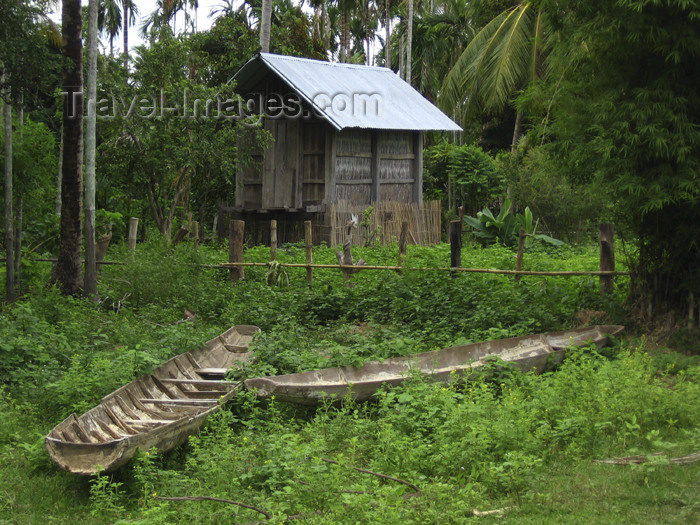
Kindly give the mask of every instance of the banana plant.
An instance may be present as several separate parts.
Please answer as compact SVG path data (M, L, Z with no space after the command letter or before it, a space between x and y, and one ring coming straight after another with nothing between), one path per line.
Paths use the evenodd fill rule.
M490 209L485 208L474 217L465 216L464 220L472 229L477 241L484 245L500 243L506 246L516 246L518 242L520 229L524 230L527 237L542 241L560 247L564 242L546 235L536 233L538 221L533 222L533 216L530 208L526 207L523 214L510 214L511 202L507 196L498 215L494 216Z

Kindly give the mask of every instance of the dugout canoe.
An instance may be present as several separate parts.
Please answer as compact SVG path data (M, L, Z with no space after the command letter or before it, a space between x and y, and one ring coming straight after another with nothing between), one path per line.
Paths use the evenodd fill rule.
M484 365L489 358L498 358L515 366L523 371L535 371L540 374L547 366L560 363L567 348L595 343L599 348L608 344L609 338L622 332L624 327L616 325L600 325L584 328L462 345L414 355L369 362L360 367L344 366L292 374L248 379L244 382L247 389L256 391L258 397L265 398L273 396L279 400L308 405L317 405L328 399L342 400L348 396L358 401L365 401L373 398L382 385L398 385L413 373L419 372L434 380L446 382L459 378L468 378L474 370Z
M130 460L138 449L146 451L154 447L162 452L170 450L198 430L206 418L232 397L240 387L240 382L225 381L224 376L227 369L246 360L249 355L248 348L253 335L260 330L256 326L236 325L206 343L203 347L174 357L148 374L120 388L102 399L101 403L80 416L72 414L52 430L45 439L46 448L53 461L65 470L78 474L86 475L116 470Z

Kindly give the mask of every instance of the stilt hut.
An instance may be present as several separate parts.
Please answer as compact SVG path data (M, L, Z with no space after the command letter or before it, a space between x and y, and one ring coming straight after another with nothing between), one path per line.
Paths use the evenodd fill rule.
M425 131L452 131L462 129L431 103L388 68L334 63L259 52L234 75L237 92L243 97L246 114L263 118L262 126L272 134L272 144L264 151L253 151L254 163L239 168L236 177L235 206L228 209L237 217L242 219L254 230L260 221L279 220L281 241L298 241L301 222L313 220L315 241L324 240L332 243L333 213L338 204L349 210L389 203L406 204L418 214L422 206L423 148ZM252 240L264 243L264 237Z

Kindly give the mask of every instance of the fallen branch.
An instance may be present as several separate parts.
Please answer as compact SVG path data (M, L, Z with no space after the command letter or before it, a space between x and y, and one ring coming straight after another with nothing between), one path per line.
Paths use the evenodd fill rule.
M504 507L504 508L485 511L480 511L476 509L473 509L473 515L478 517L494 515L501 515L506 511L511 509L513 507Z
M646 455L638 455L623 457L598 460L594 460L594 462L599 463L618 465L641 464L650 461L650 457L658 457L663 455L663 452L658 452ZM700 461L700 452L696 452L688 455L668 459L669 463L674 464L687 464Z
M272 515L265 511L254 506L226 499L206 496L191 496L169 497L164 497L156 496L155 499L169 501L212 501L226 503L235 505L255 511L264 515L268 520L272 518Z
M403 479L397 478L383 474L360 468L351 466L352 469L359 472L368 474L376 476L380 478L389 480L394 481L398 483L403 484L413 489L414 493L407 495L411 497L420 495L421 493L420 489L415 485ZM336 461L324 458L321 458L322 461L333 464L338 465L340 464Z

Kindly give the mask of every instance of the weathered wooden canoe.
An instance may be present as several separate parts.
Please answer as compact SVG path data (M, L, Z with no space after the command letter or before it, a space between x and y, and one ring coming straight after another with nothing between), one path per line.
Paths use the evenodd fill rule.
M572 345L581 346L594 342L600 348L608 343L608 335L616 335L623 331L624 327L615 325L602 325L585 328L462 345L405 357L390 358L381 362L375 361L365 363L362 367L344 366L293 374L247 379L244 384L247 389L256 391L259 397L269 397L274 395L276 399L302 404L315 405L329 399L343 400L348 394L355 400L364 401L372 398L383 384L393 385L400 384L412 371L418 371L437 381L448 381L454 373L467 378L474 369L484 365L487 358L496 357L511 363L523 371L535 370L540 374L547 364L558 364L563 358L565 350Z
M101 403L79 417L73 414L54 428L44 440L52 460L65 470L82 475L95 474L98 470L113 471L128 462L139 448L144 451L154 447L163 452L173 448L199 429L205 419L235 394L241 383L224 381L225 370L248 358L248 347L253 335L259 330L256 326L240 325L231 328L219 336L207 342L202 348L176 356L148 374L120 388L102 399Z

